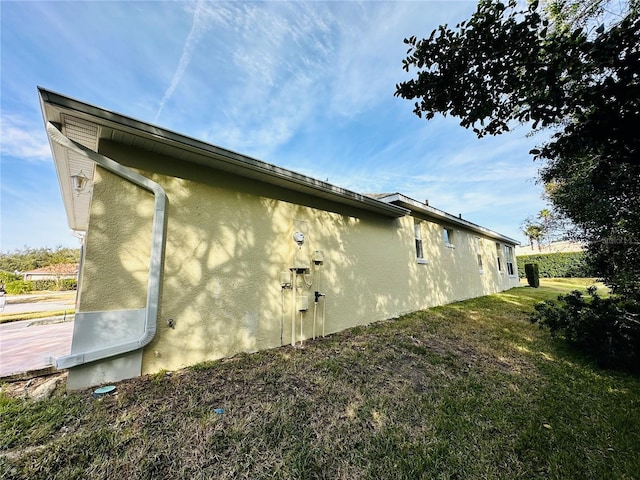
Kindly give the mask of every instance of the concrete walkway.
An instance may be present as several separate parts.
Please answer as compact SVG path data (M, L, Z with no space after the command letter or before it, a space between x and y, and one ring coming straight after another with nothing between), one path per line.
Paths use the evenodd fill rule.
M47 311L56 311L71 310L75 308L75 298L69 298L69 292L52 292L45 294L23 295L10 295L6 296L6 303L1 313L4 314L29 313ZM48 300L42 301L43 297ZM59 301L56 297L60 297Z
M69 354L72 340L73 322L69 321L60 323L42 324L44 319L30 320L0 324L0 378L18 373L45 368L50 365L46 359L51 356L57 357Z

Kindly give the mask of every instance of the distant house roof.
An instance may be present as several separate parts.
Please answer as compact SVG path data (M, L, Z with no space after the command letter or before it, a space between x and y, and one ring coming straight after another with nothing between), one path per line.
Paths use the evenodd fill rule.
M26 276L29 275L77 275L79 268L79 263L67 263L65 264L57 264L39 268L26 272L22 272L22 275Z

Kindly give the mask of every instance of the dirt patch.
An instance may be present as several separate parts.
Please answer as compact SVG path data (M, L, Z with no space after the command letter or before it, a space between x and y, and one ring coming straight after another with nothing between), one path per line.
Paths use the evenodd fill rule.
M5 395L12 398L31 398L32 394L42 385L52 380L57 379L57 386L53 394L54 395L62 394L66 388L67 372L62 372L32 377L28 379L20 379L6 382L0 387L0 391Z

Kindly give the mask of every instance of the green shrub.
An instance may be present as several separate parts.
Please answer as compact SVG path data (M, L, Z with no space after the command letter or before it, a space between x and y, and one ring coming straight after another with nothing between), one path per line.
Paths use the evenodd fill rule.
M566 295L558 297L558 301L547 300L535 306L535 312L531 318L531 322L549 330L552 336L562 335L566 340L594 358L601 367L640 372L640 306L619 297L602 298L596 294L596 287L588 287L587 292L591 298L588 302L580 291L574 291Z
M0 271L0 283L2 284L6 284L13 281L20 280L21 276L7 271Z
M526 263L525 266L525 272L529 287L538 288L540 284L539 277L539 270L537 264Z
M40 291L66 291L73 290L77 289L77 279L63 279L58 281L54 280L34 280L30 282L33 284L33 290Z
M55 280L33 280L32 282L33 286L33 290L40 291L46 291L57 290L57 284Z
M528 263L533 263L538 264L540 278L586 277L593 277L597 275L587 263L584 252L558 252L558 253L518 256L518 271L520 278L526 278L526 273L523 266Z
M77 289L77 279L73 278L75 279L65 279L60 282L60 284L59 288L64 291L75 290Z
M29 281L17 280L13 280L15 281L8 282L5 287L7 293L12 295L30 293L33 289L33 282Z

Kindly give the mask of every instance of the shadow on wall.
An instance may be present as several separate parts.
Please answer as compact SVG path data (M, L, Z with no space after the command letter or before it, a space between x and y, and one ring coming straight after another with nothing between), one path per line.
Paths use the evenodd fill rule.
M299 291L309 296L310 309L302 315L303 338L311 337L315 289L327 295L320 300L318 314L326 310L326 333L391 317L406 312L496 291L500 279L489 274L479 281L473 235L460 234L455 250L443 246L441 226L425 221L424 249L429 265L416 264L413 217L392 219L237 176L109 142L101 142L100 152L135 169L163 186L168 198L165 256L157 337L144 351L143 372L178 368L202 361L291 343L292 317L298 338L301 314L293 311L293 291L281 289L280 279L294 263L296 256L309 263L311 274L299 276ZM145 307L153 200L151 195L101 170L96 180L87 245L87 257L81 301L82 311ZM300 249L292 239L294 230L302 229L307 239ZM324 263L316 268L310 261L315 249L324 252Z
M153 195L121 179L97 166L94 180L90 227L87 233L82 275L84 280L80 286L79 299L80 311L115 310L145 308L146 300L154 200Z

